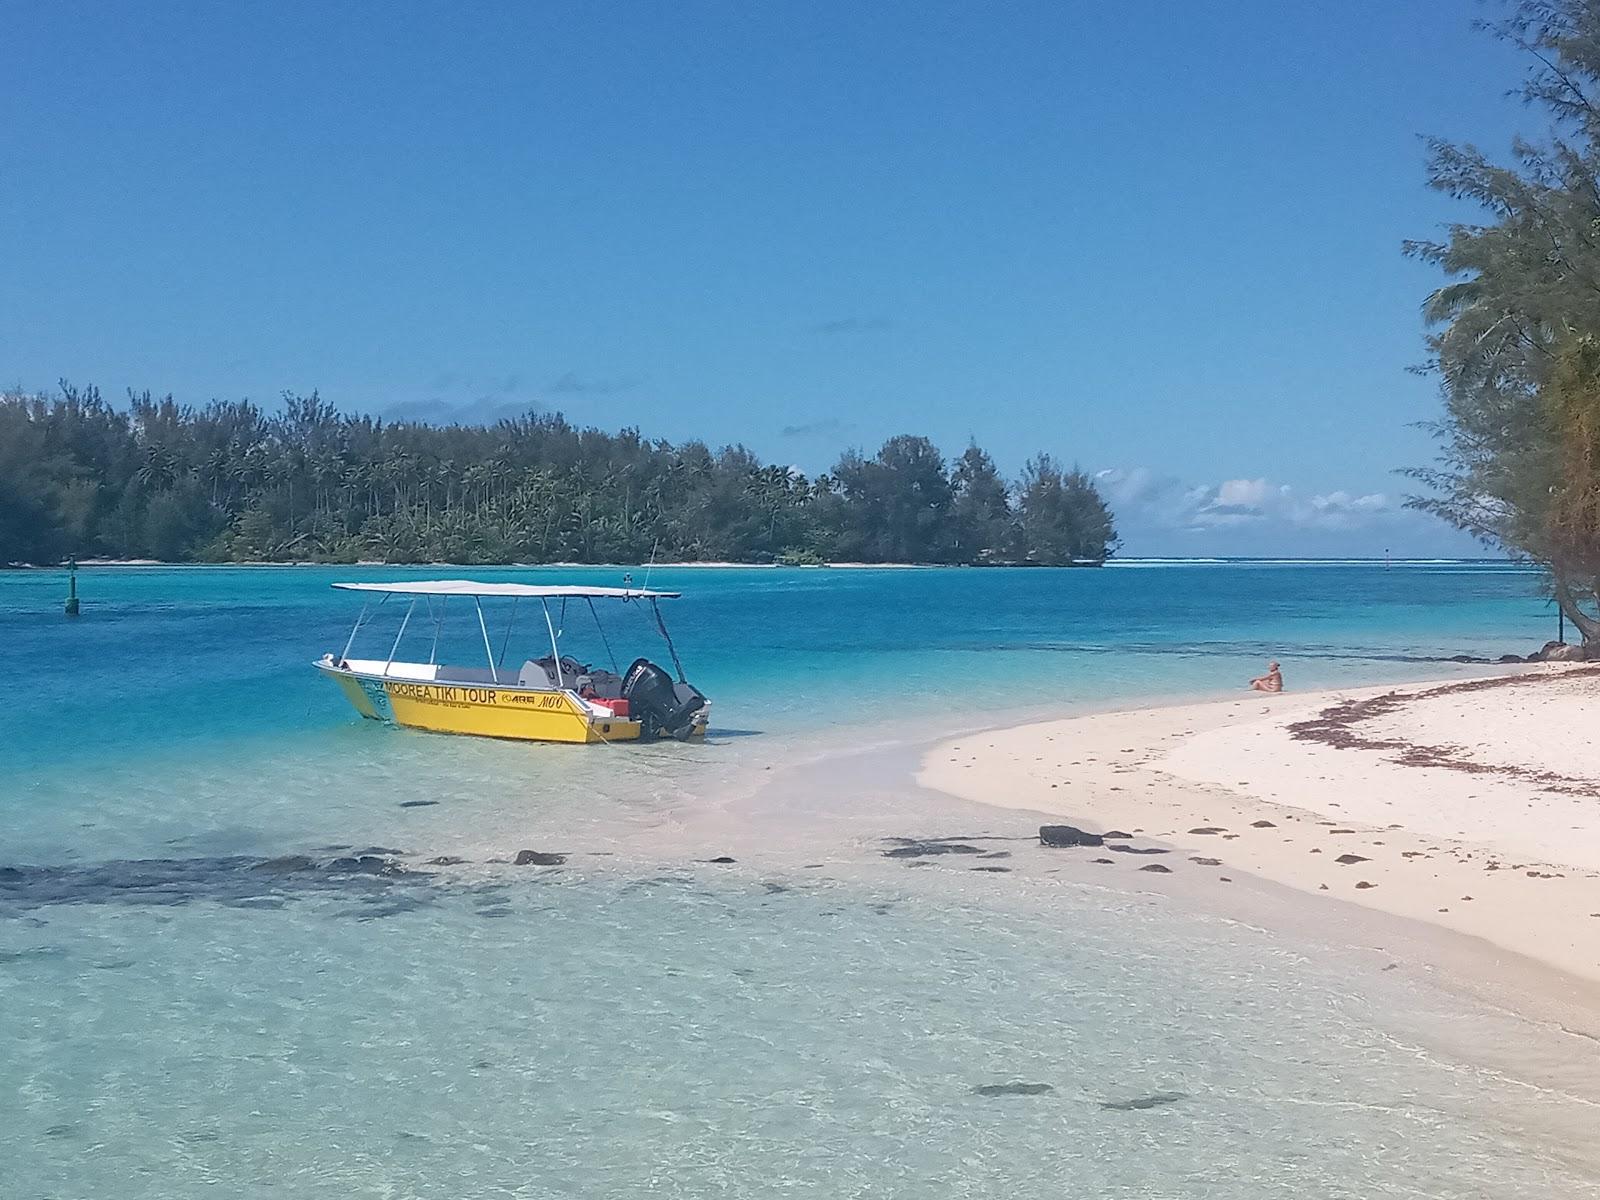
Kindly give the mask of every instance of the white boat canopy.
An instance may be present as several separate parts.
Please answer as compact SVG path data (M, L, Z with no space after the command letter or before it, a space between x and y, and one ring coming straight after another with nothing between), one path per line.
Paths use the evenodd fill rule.
M411 597L382 674L388 675L420 597L441 597L440 614L435 620L441 622L445 599L453 596L473 599L491 677L496 679L516 617L517 601L525 597L540 602L553 656L557 664L557 687L566 686L560 663L559 634L550 612L550 600L562 600L561 611L564 617L567 599L585 600L598 626L601 622L592 602L596 599L646 600L671 657L680 682L684 682L682 665L657 604L658 599L680 597L681 593L625 587L476 582L468 580L432 580L384 582L336 582L331 585L336 589L382 594L377 606L381 607L392 594ZM490 597L509 597L513 601L499 656L494 652L481 600ZM346 660L372 605L369 599L363 606L339 661ZM434 644L437 650L438 630L436 626ZM430 599L427 610L434 611Z
M642 599L679 598L681 593L621 587L607 587L568 585L532 585L516 583L493 583L464 580L434 580L405 582L339 582L332 584L335 589L419 596L506 597L541 599L578 598L594 599L601 598Z

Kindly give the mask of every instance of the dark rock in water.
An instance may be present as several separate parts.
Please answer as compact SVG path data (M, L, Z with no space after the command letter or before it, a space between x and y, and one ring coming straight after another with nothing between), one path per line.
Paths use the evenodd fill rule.
M369 898L358 908L350 910L345 914L363 921L386 918L417 910L430 901L410 895L403 895L397 897L376 901Z
M1119 830L1113 830L1105 832L1101 836L1103 840L1126 840L1130 839L1135 835Z
M565 864L566 856L562 854L536 851L529 849L518 850L513 860L513 865L520 866L534 865L551 866Z
M427 800L415 800L402 802L397 807L406 808L414 808L439 805L439 801Z
M1043 845L1052 847L1101 846L1105 840L1101 835L1093 834L1069 825L1042 825L1039 830L1039 838Z
M737 861L732 857L724 855L705 860L709 863L722 865L735 863Z
M1055 1090L1052 1085L1042 1083L1013 1082L1002 1084L981 1085L973 1088L973 1093L980 1096L989 1097L1020 1095L1038 1095L1051 1093Z
M1340 864L1348 865L1369 861L1371 861L1366 857L1351 853L1345 853L1337 857L1334 861Z
M1251 828L1276 828L1276 824L1270 820L1262 819L1251 822Z
M1191 856L1190 861L1198 865L1209 866L1218 866L1222 865L1219 859L1207 857L1195 857Z
M980 865L969 868L974 871L997 873L1009 873L1012 868L1001 866Z
M1192 835L1212 835L1224 833L1226 829L1219 827L1211 827L1198 827L1190 829L1188 833Z
M1523 663L1529 660L1524 656L1516 654L1507 654L1499 657L1496 662L1502 664Z
M1102 865L1114 865L1115 860L1104 858L1098 858L1091 860L1092 863Z
M359 858L373 856L384 856L388 857L404 855L405 851L400 849L377 846L370 846L353 852L352 856Z
M289 897L319 893L373 895L406 885L425 887L432 876L407 869L401 862L380 856L347 856L324 862L303 854L264 858L236 856L136 860L105 860L82 866L0 867L0 918L62 904L179 905L202 899L235 907L276 907Z
M446 866L461 865L468 860L455 856L443 855L428 860L426 865L441 866Z
M250 870L272 873L289 873L316 870L318 864L306 855L286 855L260 861L252 866Z
M1169 849L1157 847L1136 847L1128 845L1107 845L1105 849L1115 852L1138 855L1157 855L1171 853Z
M955 854L980 854L984 852L978 847L959 842L940 840L895 839L902 843L882 853L885 857L896 858L917 858L934 855Z
M1449 656L1446 661L1458 663L1484 663L1488 661L1487 659L1464 654L1457 654L1459 655Z
M1364 880L1359 882L1354 886L1359 890L1363 890L1375 888L1377 885Z
M980 857L987 859L1002 859L1012 857L1012 852L1002 850L1000 851L992 851L984 853Z
M1151 863L1141 867L1138 869L1145 872L1164 873L1171 873L1171 869L1163 864L1156 863Z
M34 947L17 951L0 952L0 965L25 962L33 960L64 957L66 952L62 947Z
M1581 645L1573 645L1552 641L1545 644L1538 653L1538 660L1549 662L1578 662L1585 661L1587 657L1586 649Z
M1101 1109L1111 1111L1131 1111L1144 1110L1174 1103L1187 1098L1187 1094L1179 1092L1158 1092L1147 1096L1115 1101L1104 1101L1099 1104Z
M389 858L371 854L364 854L359 856L347 856L334 859L328 865L328 870L337 873L349 873L379 875L398 875L407 873L402 865Z

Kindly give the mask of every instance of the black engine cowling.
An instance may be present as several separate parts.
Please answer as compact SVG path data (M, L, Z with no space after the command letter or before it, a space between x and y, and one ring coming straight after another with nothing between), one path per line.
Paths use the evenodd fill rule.
M695 715L706 706L706 698L688 683L675 684L667 671L645 658L635 660L623 677L621 696L628 701L630 716L641 722L641 735L650 739L661 733L683 740L693 732Z

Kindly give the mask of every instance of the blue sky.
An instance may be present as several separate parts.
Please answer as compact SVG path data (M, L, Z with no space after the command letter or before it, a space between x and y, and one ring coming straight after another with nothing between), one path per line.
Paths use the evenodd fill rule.
M974 437L1010 472L1039 448L1103 473L1131 554L1472 552L1468 541L1397 507L1407 485L1392 472L1432 454L1416 423L1437 413L1435 383L1406 372L1424 356L1418 306L1437 278L1398 249L1464 212L1423 190L1423 133L1474 141L1497 152L1536 118L1504 95L1522 69L1511 53L1469 26L1495 9L1464 0L1349 0L1345 3L879 3L89 4L37 0L0 7L9 67L0 109L0 383L42 390L64 377L114 393L146 387L192 402L316 389L343 408L476 420L536 407L602 426L639 425L648 435L736 442L811 472L897 432L926 432L952 454Z

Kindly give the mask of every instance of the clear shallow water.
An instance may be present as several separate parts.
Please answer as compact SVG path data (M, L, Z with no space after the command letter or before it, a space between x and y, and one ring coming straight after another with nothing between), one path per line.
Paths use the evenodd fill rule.
M1555 1101L1383 1035L1338 979L1270 947L1103 897L1062 924L953 901L932 905L889 888L720 882L704 870L620 881L602 877L438 887L419 883L339 892L11 909L0 932L0 1060L8 1064L0 1133L10 1196L420 1196L1018 1196L1401 1197L1582 1195L1598 1181L1539 1128L1563 1115ZM1017 1082L1050 1086L1044 1094L982 1097L974 1089Z
M692 678L714 697L721 736L705 746L575 750L392 733L355 719L308 660L341 647L359 605L325 588L352 569L85 571L86 617L71 625L58 616L59 576L0 574L0 643L16 680L0 729L8 769L0 787L0 1155L8 1196L263 1196L960 1195L1456 1196L1590 1194L1596 1182L1553 1135L1571 1105L1395 1039L1393 1025L1467 1019L1426 994L1371 994L1270 940L1107 894L1065 889L1045 907L995 905L968 891L902 887L869 870L805 874L799 861L758 879L691 864L719 847L684 849L678 817L791 753L870 723L925 731L976 697L982 724L1021 707L1221 690L1278 655L1293 687L1443 674L1438 658L1537 646L1554 624L1531 576L1499 566L1219 566L1076 571L657 571L652 584L688 592L668 613ZM406 865L457 852L475 864L437 873L374 874L336 861L369 846ZM480 862L525 844L577 852L569 867L536 875ZM1018 1080L1052 1085L1040 1096L977 1097L973 1087ZM573 569L535 577L615 583L618 572ZM1104 1109L1102 1103L1182 1093L1150 1109ZM623 665L654 635L612 636ZM373 579L450 573L363 571Z

